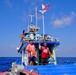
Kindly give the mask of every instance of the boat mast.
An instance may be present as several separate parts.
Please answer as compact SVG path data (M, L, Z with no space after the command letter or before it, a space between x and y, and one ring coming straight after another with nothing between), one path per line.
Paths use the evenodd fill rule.
M36 9L36 15L35 13L36 17L36 28L38 23L37 20L37 6Z
M34 16L35 15L30 14L32 15L29 15L29 16L31 20L31 24L32 24L32 20Z
M44 21L44 13L42 14L43 26L43 39L44 37L45 32Z
M29 16L28 19L28 34L29 32L29 24L30 26L29 21Z
M42 15L42 19L43 31L43 40L44 38L45 31L44 20L44 13L47 11L45 10L39 10L39 13L40 11Z
M32 22L34 15L30 14L29 17L31 22L30 24L28 19L28 33L30 31L29 27L33 24L33 20Z

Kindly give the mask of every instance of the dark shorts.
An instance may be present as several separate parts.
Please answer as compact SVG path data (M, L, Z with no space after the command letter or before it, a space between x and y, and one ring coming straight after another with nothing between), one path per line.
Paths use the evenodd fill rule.
M48 58L42 58L41 61L43 63L48 63Z
M34 61L33 62L36 60L36 57L34 56L32 57L28 57L28 62Z

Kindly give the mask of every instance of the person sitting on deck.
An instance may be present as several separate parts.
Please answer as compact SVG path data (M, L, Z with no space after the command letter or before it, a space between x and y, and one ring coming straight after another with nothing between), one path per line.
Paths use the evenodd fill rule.
M42 50L41 53L41 65L46 64L48 64L48 58L50 54L50 57L52 57L52 55L48 47L47 46L46 42L44 42L43 46L40 45L40 41L39 44L39 49Z
M28 41L31 42L27 45L26 49L28 52L28 65L32 64L33 66L34 64L36 59L35 55L36 57L36 50L34 45L33 44L33 40ZM31 64L31 62L32 62L32 63Z

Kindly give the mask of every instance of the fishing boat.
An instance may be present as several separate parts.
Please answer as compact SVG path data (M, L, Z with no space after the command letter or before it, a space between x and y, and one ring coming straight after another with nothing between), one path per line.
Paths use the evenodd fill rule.
M0 73L0 75L76 75L76 65L74 64L67 65L69 64L62 65L58 65L57 63L55 51L56 47L58 47L60 44L59 39L55 38L54 37L49 35L50 34L45 34L44 17L44 13L46 12L46 8L45 10L40 10L40 11L42 15L42 21L43 29L43 33L38 33L38 32L40 29L37 24L37 7L36 10L36 15L35 13L36 19L36 25L33 24L32 17L34 15L30 15L31 19L30 25L29 25L27 30L25 31L24 29L21 35L21 38L19 47L17 48L18 52L19 53L20 53L22 57L22 61L18 62L14 62L13 61L12 66L9 72ZM36 57L35 65L31 66L33 65L28 66L28 57L27 53L28 53L26 49L26 46L29 44L29 40L33 40L33 44L35 45L36 49L37 56ZM38 44L39 40L42 47L43 45L43 43L46 42L48 47L49 47L50 52L52 53L52 57L48 57L48 64L46 65L41 65L41 50L39 50L39 42Z

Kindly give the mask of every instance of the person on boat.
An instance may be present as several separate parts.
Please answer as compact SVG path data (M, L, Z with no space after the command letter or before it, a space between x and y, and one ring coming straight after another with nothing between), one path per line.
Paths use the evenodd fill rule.
M28 52L28 65L34 65L36 58L36 49L34 45L33 44L33 40L30 40L28 45L27 45L26 49Z
M25 30L23 30L23 33L21 35L21 40L22 42L25 36Z
M47 46L47 43L45 41L42 47L40 44L40 41L39 43L39 49L42 50L41 53L41 65L46 64L48 64L48 58L50 54L50 57L52 57L52 54Z

